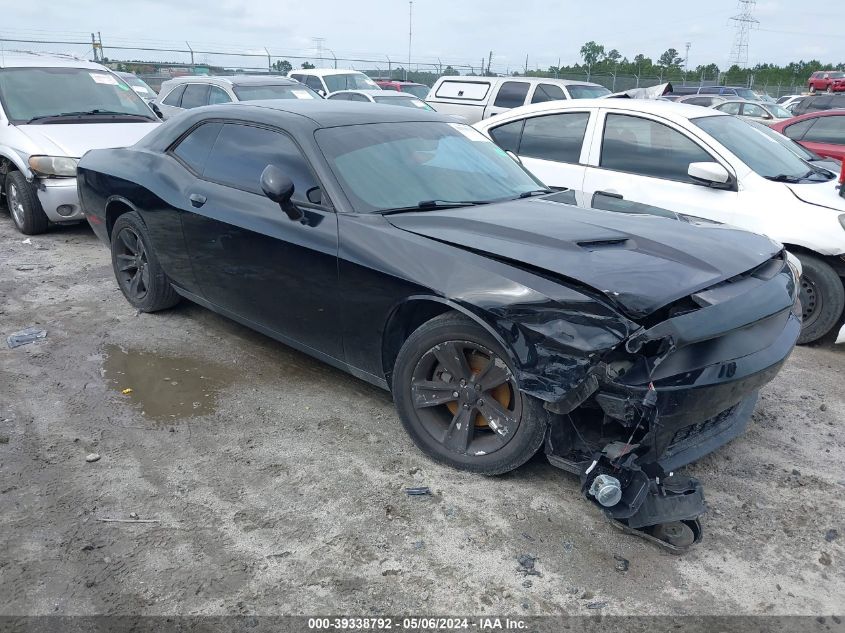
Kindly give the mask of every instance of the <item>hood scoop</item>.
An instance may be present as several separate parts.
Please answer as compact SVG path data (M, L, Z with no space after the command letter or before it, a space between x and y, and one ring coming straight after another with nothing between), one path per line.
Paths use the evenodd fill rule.
M581 241L577 242L577 245L582 248L589 251L594 251L602 249L619 248L625 248L629 246L630 239L625 238L620 239L604 239Z

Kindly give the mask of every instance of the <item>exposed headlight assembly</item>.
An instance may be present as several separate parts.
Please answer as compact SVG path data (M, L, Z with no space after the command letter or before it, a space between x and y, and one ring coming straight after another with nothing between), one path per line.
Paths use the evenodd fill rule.
M45 177L76 177L78 160L79 159L67 157L45 156L31 156L28 161L30 169L38 176Z

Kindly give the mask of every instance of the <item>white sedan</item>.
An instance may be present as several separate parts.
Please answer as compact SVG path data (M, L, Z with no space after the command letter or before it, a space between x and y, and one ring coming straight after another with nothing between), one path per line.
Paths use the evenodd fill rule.
M654 100L626 99L599 99L568 102L550 102L522 107L477 123L474 127L516 156L524 166L548 186L571 188L589 200L596 195L618 197L732 225L766 235L786 245L801 261L803 270L801 294L804 324L800 342L808 342L821 338L835 327L845 307L845 198L840 197L836 178L828 171L810 165L781 144L737 118L713 109Z

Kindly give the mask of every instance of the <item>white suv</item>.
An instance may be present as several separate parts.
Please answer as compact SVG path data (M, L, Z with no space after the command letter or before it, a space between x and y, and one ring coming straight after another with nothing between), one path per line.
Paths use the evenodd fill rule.
M840 196L835 175L804 161L781 143L738 118L709 108L652 100L622 99L598 99L568 102L554 102L523 107L478 123L474 126L505 150L514 153L528 170L549 186L570 188L589 199L596 195L618 197L732 225L763 234L786 245L801 261L803 268L801 295L804 325L799 343L819 339L836 326L845 306L845 198Z
M84 218L78 201L76 182L76 165L80 157L90 149L132 145L159 124L159 119L145 102L126 82L101 65L69 57L7 51L0 59L0 190L15 226L23 233L32 235L45 231L51 223L75 222Z
M319 94L325 97L340 90L379 90L379 86L365 74L355 70L339 69L313 68L315 69L303 69L290 71L287 76L304 84Z

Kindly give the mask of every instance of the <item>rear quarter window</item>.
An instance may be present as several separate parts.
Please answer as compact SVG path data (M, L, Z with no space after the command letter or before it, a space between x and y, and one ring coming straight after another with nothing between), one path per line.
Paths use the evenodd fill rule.
M221 123L212 122L199 125L186 135L170 152L186 165L197 175L201 175L213 146L222 127Z
M490 89L490 82L445 81L438 87L435 97L444 98L480 101L486 97Z

